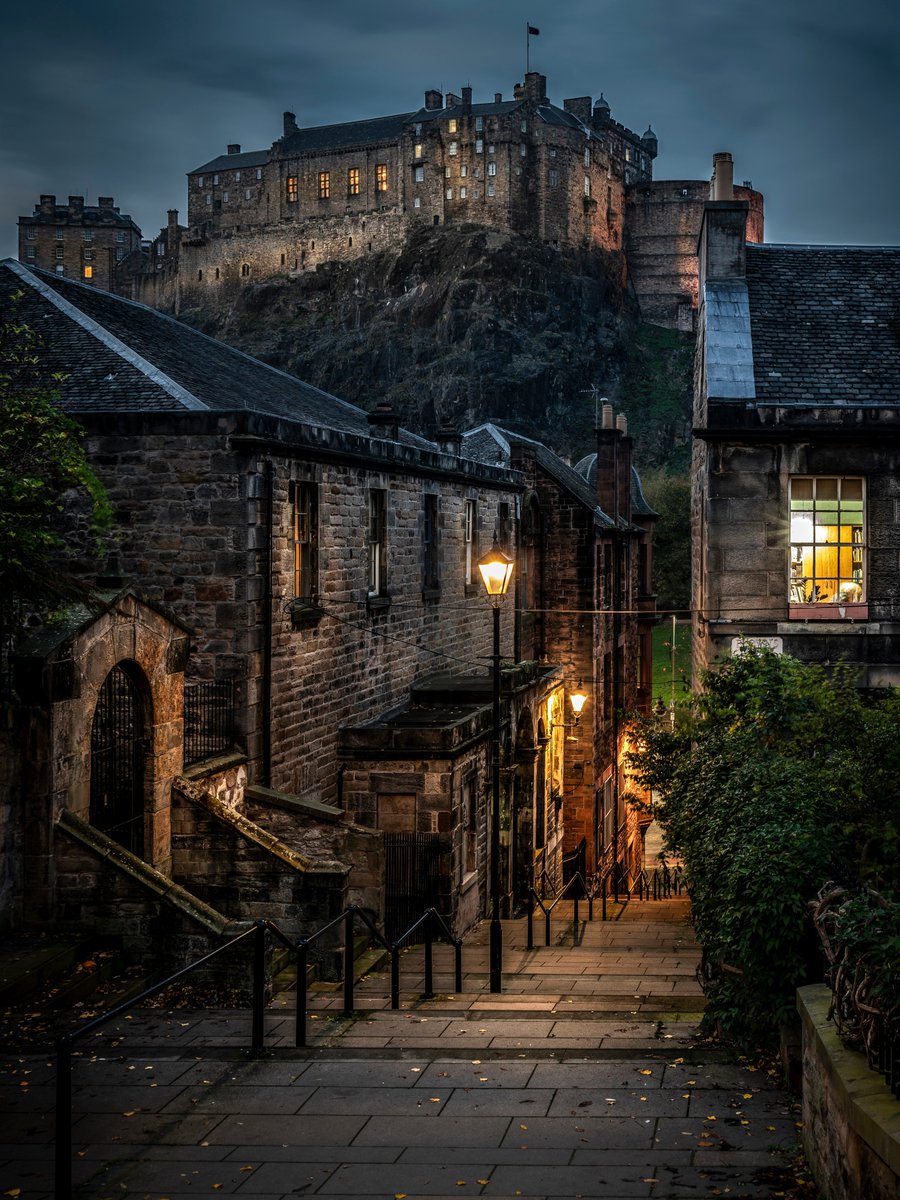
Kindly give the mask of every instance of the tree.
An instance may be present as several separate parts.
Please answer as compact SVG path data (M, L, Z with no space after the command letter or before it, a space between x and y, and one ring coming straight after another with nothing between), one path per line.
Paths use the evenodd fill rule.
M674 732L666 722L642 721L629 768L641 786L654 789L668 850L682 856L689 881L694 924L703 950L708 990L708 1018L739 1040L772 1040L794 1011L794 988L820 973L821 965L808 920L808 904L828 879L858 889L868 883L890 897L900 885L900 738L900 694L868 696L856 689L850 668L823 669L747 644L740 653L706 675L692 711Z
M690 607L691 547L690 512L690 481L687 475L670 474L664 468L642 472L642 488L647 502L660 515L653 533L653 586L657 596L657 606L660 611L688 611Z
M83 590L67 569L69 554L58 524L66 499L85 505L91 528L96 531L109 524L110 512L103 487L89 466L81 442L81 428L58 407L59 377L48 377L42 366L42 350L40 337L19 318L20 292L0 312L0 624L10 628L18 604L46 610Z

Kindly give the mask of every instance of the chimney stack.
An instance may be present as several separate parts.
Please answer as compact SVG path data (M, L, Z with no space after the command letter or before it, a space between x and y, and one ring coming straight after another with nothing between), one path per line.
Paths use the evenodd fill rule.
M470 111L472 104L472 90L471 86L461 88L462 96L462 105L466 111Z
M70 195L68 199L69 216L77 217L83 214L84 206L84 196L74 196Z
M40 213L48 214L52 214L56 204L56 196L52 194L41 194L39 207Z
M597 450L596 473L597 502L604 513L614 521L618 520L618 488L616 475L617 463L617 455L616 451L619 434L615 426L612 406L607 399L602 399L601 425L597 431Z
M172 256L176 253L178 242L178 209L168 209L167 214L166 245L167 256Z
M227 144L227 154L230 155L236 154L240 154L241 150L240 144Z
M502 92L498 92L494 94L494 101L497 105L502 102Z
M110 196L109 197L101 196L98 199L98 207L103 208L107 208L114 209L114 198Z
M627 416L621 412L616 419L616 428L619 435L617 446L617 463L616 467L618 494L618 515L630 524L632 515L631 506L631 474L633 441L628 435Z
M399 419L388 402L384 401L379 403L373 411L368 414L368 421L370 436L396 442L399 436Z
M713 155L713 169L711 195L711 199L715 201L730 201L734 200L733 179L733 162L731 152L718 152Z
M443 452L457 456L461 454L462 436L456 429L441 429L436 432L435 439L438 445Z
M425 109L429 111L436 111L443 108L443 94L438 90L434 89L430 89L425 92Z
M283 136L288 137L298 131L296 116L293 112L283 112Z

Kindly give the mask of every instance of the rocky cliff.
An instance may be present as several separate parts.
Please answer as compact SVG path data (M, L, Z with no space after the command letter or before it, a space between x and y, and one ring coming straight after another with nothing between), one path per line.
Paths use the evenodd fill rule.
M466 428L490 418L545 442L559 453L576 457L591 449L596 397L608 396L629 415L639 463L660 464L682 456L689 430L691 338L640 323L623 255L595 250L561 250L481 227L417 228L402 246L351 262L320 265L316 271L247 283L212 307L179 315L209 333L367 409L388 400L407 426L431 436L439 428Z

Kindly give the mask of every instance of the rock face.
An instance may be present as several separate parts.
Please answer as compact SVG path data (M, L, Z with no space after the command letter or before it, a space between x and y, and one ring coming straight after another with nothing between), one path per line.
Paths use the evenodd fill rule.
M629 414L639 463L663 463L684 442L690 426L690 337L656 327L650 353L628 283L625 256L615 251L558 249L484 227L417 228L401 245L354 262L321 264L315 271L242 284L213 307L179 313L181 318L223 340L365 408L388 401L405 425L428 436L443 428L462 429L492 419L547 443L560 454L578 456L592 449L596 396L608 396ZM668 396L664 415L654 412L658 393ZM640 394L635 405L628 402L629 390Z

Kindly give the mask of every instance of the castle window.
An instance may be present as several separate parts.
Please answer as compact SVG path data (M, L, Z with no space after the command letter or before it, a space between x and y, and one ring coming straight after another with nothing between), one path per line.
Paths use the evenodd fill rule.
M212 182L213 186L217 186L219 183L219 174L214 174L212 178Z
M263 176L262 168L257 168L256 170L255 177L257 181L261 181Z
M318 199L326 199L330 198L330 172L324 171L318 173Z
M250 269L249 264L243 263L241 269L241 273L242 277L248 277L250 273Z
M83 267L83 278L86 280L92 280L93 274L93 266L88 264Z
M369 489L368 496L367 552L367 587L369 596L386 595L387 575L387 561L386 557L387 545L387 496L384 489Z
M55 232L55 239L58 241L62 241L64 238L64 227L56 227Z
M629 146L625 148L625 156L626 162L632 162L632 148Z
M120 230L116 234L116 243L124 243L125 238L124 236L124 232Z
M295 599L312 603L318 592L318 529L317 490L314 483L296 482L293 486L292 506L293 512L293 566Z
M83 238L84 242L91 242L93 238L93 231L90 229L83 229Z
M586 146L584 152L583 160L584 162L584 167L586 168L590 167L591 163L591 153L590 148Z
M451 141L449 144L449 154L452 156L456 156L458 153L458 141Z
M360 173L358 168L350 168L348 171L348 195L360 195Z
M495 194L495 186L493 182L487 184L486 193L487 197L493 197Z
M418 160L423 157L423 143L416 143L414 147L414 158Z
M452 187L446 188L446 199L451 200L453 199L453 191Z
M521 142L520 147L520 156L523 157L527 156L527 144Z
M589 176L584 176L584 195L588 198L591 194L591 182Z
M496 166L496 162L492 161L488 163L487 175L491 177L496 176L497 170Z
M223 192L223 201L227 203L229 200L229 193L227 190Z
M414 168L414 182L424 182L424 166L418 166Z
M388 189L388 169L386 164L376 164L376 190L379 192L386 192Z
M34 240L36 237L36 230L34 226L26 226L25 236L27 240Z
M549 186L554 187L558 186L559 180L559 173L557 168L549 168L548 179Z
M198 189L202 189L204 185L204 176L200 175L202 176L197 177L197 185Z
M865 600L865 555L864 486L862 478L820 477L795 477L790 480L790 562L789 597L791 604L860 604Z
M459 188L459 196L461 200L467 198L467 188L464 186Z
M476 116L475 121L475 128L476 132L481 132L484 127L484 119L480 116Z
M450 119L448 122L448 132L451 134L456 134L458 130L458 123L456 119Z
M484 144L483 139L477 138L475 142L475 154L482 154L484 150Z
M428 492L424 497L423 556L423 588L426 592L436 590L440 587L439 568L438 509L438 496Z
M61 245L56 245L56 258L61 260L64 256L64 247Z
M252 189L248 188L244 190L244 199L248 201L252 198Z
M208 192L205 197L205 202L206 206L212 206L212 195Z
M460 176L464 178L468 176L468 167L466 163L462 163L459 168Z
M286 184L286 199L288 203L293 203L298 202L299 196L298 176L292 175L287 177Z
M234 178L235 182L241 182L241 171L237 169L234 173Z
M36 247L32 246L28 246L26 249L26 257L30 259L35 258L36 254Z
M418 196L414 198L413 206L417 209L421 207L421 200Z

